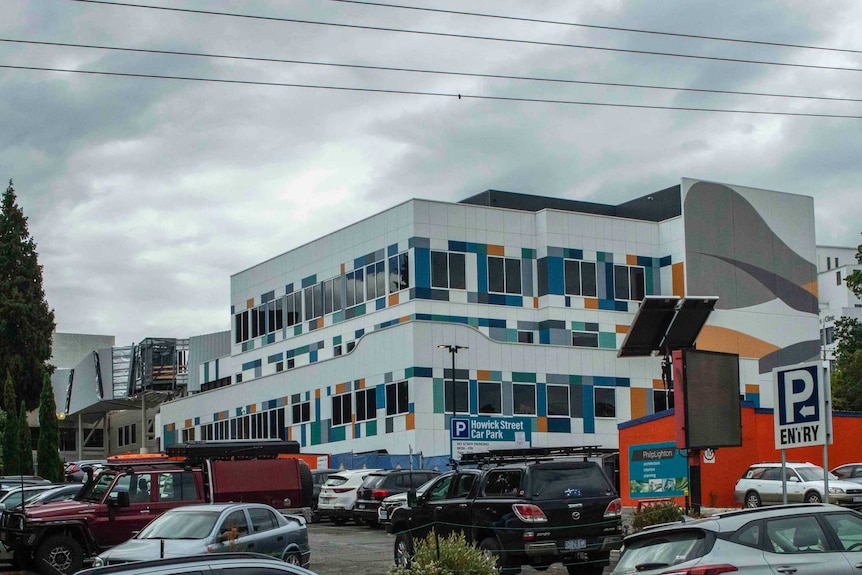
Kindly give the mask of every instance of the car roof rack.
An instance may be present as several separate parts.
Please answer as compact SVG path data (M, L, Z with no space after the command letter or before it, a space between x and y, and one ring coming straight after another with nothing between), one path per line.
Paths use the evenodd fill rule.
M460 460L453 460L449 463L454 467L461 465L475 465L479 466L548 461L564 458L579 458L584 461L593 456L613 453L617 450L592 446L578 446L539 448L505 449L490 450L486 452L468 453L462 454Z
M169 457L179 457L188 460L219 459L223 460L238 459L274 459L282 455L295 455L300 453L300 447L298 441L276 441L256 440L254 441L240 441L218 442L194 441L170 445L164 450Z

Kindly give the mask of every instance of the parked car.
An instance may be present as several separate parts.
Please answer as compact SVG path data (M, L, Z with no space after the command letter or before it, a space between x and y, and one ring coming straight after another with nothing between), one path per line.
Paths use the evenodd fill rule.
M862 463L847 463L849 464L842 465L832 469L831 473L841 480L862 484Z
M226 503L220 504L193 505L169 510L151 522L134 537L98 555L92 565L100 566L161 558L231 552L252 551L277 557L288 563L307 567L311 558L305 518L299 515L283 515L269 505L250 503Z
M318 510L318 501L321 487L332 474L333 474L339 471L337 469L325 468L320 468L311 470L312 475L313 485L311 511L312 511L311 522L315 523L320 520L320 514Z
M33 484L47 484L52 482L39 476L27 475L5 475L0 477L0 489L17 486Z
M95 475L107 464L107 460L103 459L94 459L92 460L84 460L73 462L67 465L65 472L65 478L67 482L74 482L81 483L85 481L87 476L84 468L88 466L93 468Z
M390 531L391 519L397 509L407 506L407 492L400 492L386 497L381 502L378 511L378 523L386 528L387 531ZM421 496L429 486L433 483L437 476L437 474L425 483L416 488L416 493L417 497Z
M322 517L328 518L337 525L342 525L353 518L353 511L357 496L357 490L366 476L380 469L361 469L359 470L345 470L331 475L321 487L318 503L318 509Z
M779 504L783 501L781 469L781 463L757 463L750 466L736 484L734 492L735 499L746 507L753 508L768 504ZM785 464L787 503L816 503L824 501L824 469L811 463L800 463L794 462ZM862 485L840 480L835 476L830 474L828 487L829 491L829 502L852 507L862 507Z
M829 504L799 504L756 509L747 509L718 514L707 518L652 527L624 539L623 551L611 575L705 574L736 573L763 574L767 573L849 575L857 572L862 556L862 514L846 508Z
M244 553L238 552L199 556L175 557L89 568L78 572L78 575L199 575L217 573L237 573L274 575L279 572L288 575L316 575L313 571L281 561L278 558L256 553Z
M54 485L50 488L38 491L27 499L25 501L27 506L40 505L54 501L58 501L71 499L82 490L83 485L73 484L66 484L62 485Z
M5 487L0 490L0 511L11 509L20 506L22 501L26 501L44 491L52 489L59 486L49 483L42 484L25 484L24 487L17 486L11 487Z
M406 493L409 489L414 489L440 474L437 470L426 470L392 469L380 471L369 474L363 481L357 491L357 499L353 513L354 521L358 524L364 523L370 526L378 526L378 510L383 500L390 495L398 493Z

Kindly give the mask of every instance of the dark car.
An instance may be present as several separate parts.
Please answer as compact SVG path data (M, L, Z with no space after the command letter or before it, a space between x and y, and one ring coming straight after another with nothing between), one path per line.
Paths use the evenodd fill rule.
M354 521L358 524L364 523L370 526L378 526L378 510L383 500L388 496L400 493L405 493L411 489L414 489L441 474L437 471L431 470L411 470L395 469L375 472L367 476L357 491L357 500L353 511Z
M319 468L311 470L313 482L313 491L311 508L312 510L311 522L315 523L320 521L320 514L318 508L318 502L321 486L325 483L329 476L337 472L337 469L327 468Z

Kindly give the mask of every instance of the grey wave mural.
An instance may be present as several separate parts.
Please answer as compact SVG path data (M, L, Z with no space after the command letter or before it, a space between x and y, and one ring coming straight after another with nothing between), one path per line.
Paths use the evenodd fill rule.
M801 286L816 283L816 266L795 252L779 238L749 202L730 187L716 183L698 182L691 187L685 199L686 272L688 293L698 295L716 295L720 298L716 307L720 309L734 309L751 306L778 299L796 311L815 314L818 310L817 297Z

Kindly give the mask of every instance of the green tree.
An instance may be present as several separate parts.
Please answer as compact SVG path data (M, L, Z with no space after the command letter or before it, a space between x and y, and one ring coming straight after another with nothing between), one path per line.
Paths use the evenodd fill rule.
M835 337L837 341L835 357L835 366L832 376L831 383L833 402L833 409L841 411L862 411L862 322L854 318L842 317L835 321ZM845 283L855 296L862 299L862 270L857 270L845 277ZM856 258L858 263L862 263L862 243L857 248Z
M42 388L43 374L52 369L47 363L51 356L52 335L55 329L54 312L48 307L43 288L42 267L38 262L35 242L29 235L27 220L17 200L11 179L0 203L0 364L11 376L16 386L18 395L30 408L35 408Z
M60 435L53 389L50 376L45 373L39 407L39 434L37 446L37 459L39 476L57 483L62 482L64 478L63 467L59 452Z
M18 415L21 457L19 470L21 475L34 475L34 463L32 447L32 437L28 419L28 415L24 401L22 399L20 410Z
M4 468L4 474L9 475L15 475L20 473L20 435L18 431L18 420L16 408L16 400L15 389L12 380L11 375L7 373L6 381L4 387L4 407L6 416L3 440Z

